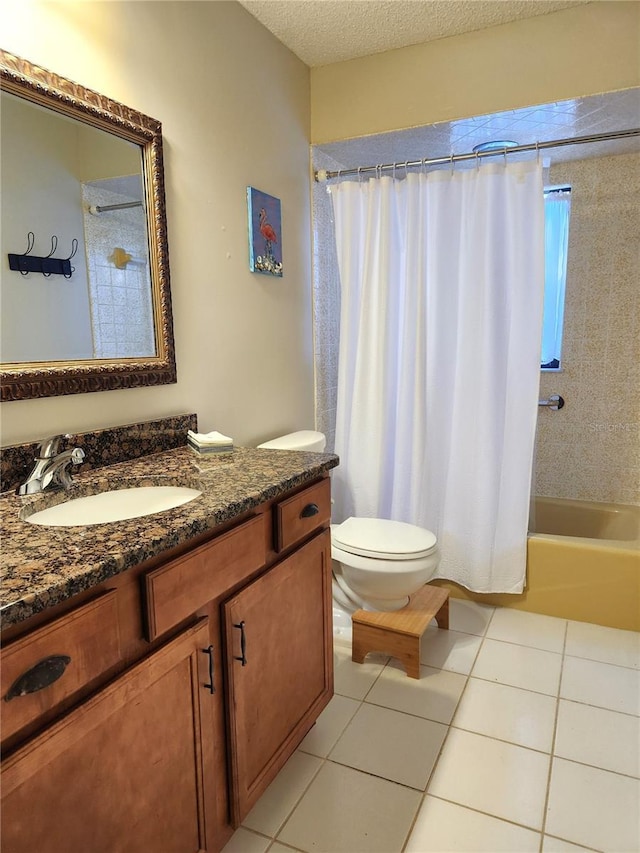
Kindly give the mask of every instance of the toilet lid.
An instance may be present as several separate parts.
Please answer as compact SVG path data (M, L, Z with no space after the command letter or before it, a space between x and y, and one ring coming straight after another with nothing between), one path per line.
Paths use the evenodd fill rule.
M407 523L383 519L350 517L340 525L332 526L331 530L333 542L338 548L353 554L383 559L416 559L427 555L434 550L437 544L436 536L429 530Z

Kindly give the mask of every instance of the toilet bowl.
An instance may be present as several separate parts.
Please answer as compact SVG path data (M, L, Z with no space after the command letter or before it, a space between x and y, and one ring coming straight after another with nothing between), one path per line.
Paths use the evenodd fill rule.
M402 522L383 519L351 517L341 524L332 526L332 558L334 562L334 578L338 589L334 589L334 595L342 607L354 610L359 608L379 610L397 610L408 604L409 596L422 587L434 574L440 561L436 537L432 532L420 527Z
M351 517L342 523L331 525L333 576L334 624L336 617L336 606L343 616L358 609L381 610L395 610L404 607L412 594L422 587L434 574L440 561L436 536L430 531L412 524L384 519ZM261 449L291 450L323 452L327 443L324 434L313 430L303 430L278 437L257 446Z

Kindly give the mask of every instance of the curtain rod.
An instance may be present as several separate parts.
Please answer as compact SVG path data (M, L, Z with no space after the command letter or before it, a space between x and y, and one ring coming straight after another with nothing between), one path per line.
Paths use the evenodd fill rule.
M563 139L531 143L482 152L475 152L397 163L392 163L331 171L320 169L314 173L315 180L319 182L325 182L330 179L362 174L370 172L378 173L399 168L410 168L437 165L452 164L456 162L481 159L485 157L532 151L537 152L542 150L570 145L616 140L640 135L640 128L630 129Z
M106 205L91 205L89 208L90 213L94 214L116 210L134 208L143 206L143 201L135 201L133 202L121 203Z

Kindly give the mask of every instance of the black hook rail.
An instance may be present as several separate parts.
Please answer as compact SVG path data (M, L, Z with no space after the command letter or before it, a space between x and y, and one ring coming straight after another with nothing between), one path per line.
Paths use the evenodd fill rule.
M51 239L51 250L47 256L38 256L30 254L35 244L35 238L34 233L30 231L27 236L27 250L21 254L8 253L10 270L18 271L24 276L31 272L38 272L47 277L53 274L62 275L69 280L76 269L70 265L71 260L78 251L78 240L73 237L72 242L71 254L66 258L57 258L53 257L57 249L58 243L58 237L54 234Z

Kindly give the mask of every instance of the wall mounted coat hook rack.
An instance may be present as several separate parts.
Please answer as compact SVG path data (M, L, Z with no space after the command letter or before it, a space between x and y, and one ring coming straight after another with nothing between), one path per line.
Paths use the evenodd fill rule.
M30 231L27 236L27 250L22 254L8 253L10 270L19 271L24 277L30 272L38 272L47 277L51 275L61 275L70 279L75 269L70 262L77 252L78 246L78 240L73 237L71 253L67 258L58 258L52 257L57 250L58 238L55 234L51 237L51 250L48 256L38 256L30 254L35 244L35 238L34 233Z

